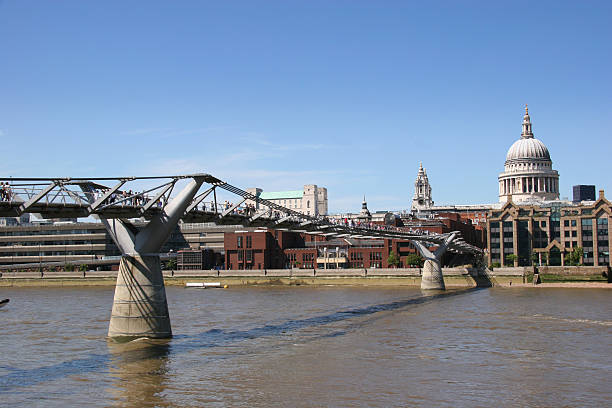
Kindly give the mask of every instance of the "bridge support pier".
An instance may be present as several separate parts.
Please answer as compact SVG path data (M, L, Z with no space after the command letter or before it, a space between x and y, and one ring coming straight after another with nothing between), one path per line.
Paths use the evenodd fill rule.
M441 264L438 260L426 259L423 266L422 270L421 285L421 289L428 290L445 290L445 286L442 271Z
M452 233L445 239L444 243L439 246L437 250L433 253L420 241L412 241L413 245L417 248L425 260L422 270L421 283L421 290L445 290L445 285L442 272L441 259L445 252L448 246L456 236L456 233Z
M127 340L138 337L159 338L167 338L172 336L172 332L160 259L158 255L143 256L135 255L124 255L120 263L108 332L108 336L112 338L123 338Z
M158 338L170 338L172 334L159 253L161 248L194 198L204 180L204 175L195 175L188 185L163 207L159 213L151 219L144 228L138 229L127 220L100 218L122 253L109 326L108 337L122 341L141 337Z

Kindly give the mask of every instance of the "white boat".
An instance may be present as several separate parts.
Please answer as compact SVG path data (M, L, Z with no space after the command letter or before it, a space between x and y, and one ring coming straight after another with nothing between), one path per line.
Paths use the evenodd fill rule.
M222 287L220 282L187 282L185 285L186 288L198 288L202 289L211 288L218 288Z

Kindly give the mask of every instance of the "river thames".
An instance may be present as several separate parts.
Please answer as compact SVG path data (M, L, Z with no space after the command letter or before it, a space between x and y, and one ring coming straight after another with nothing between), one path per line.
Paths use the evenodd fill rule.
M87 406L336 407L438 406L442 407L587 406L600 407L609 404L609 385L612 372L612 297L607 289L565 289L499 288L451 291L433 297L411 288L313 287L288 287L277 286L195 290L172 287L166 288L175 337L168 341L141 340L122 345L105 340L114 288L18 288L0 290L0 298L11 298L9 305L1 309L0 399L3 406Z

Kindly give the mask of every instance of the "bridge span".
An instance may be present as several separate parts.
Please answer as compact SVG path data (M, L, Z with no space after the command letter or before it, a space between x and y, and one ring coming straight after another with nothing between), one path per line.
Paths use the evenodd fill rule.
M335 223L323 216L310 216L261 198L208 174L171 176L78 178L0 178L3 185L0 201L0 217L16 217L26 213L38 214L44 218L73 218L96 217L102 222L122 253L108 333L109 337L118 338L148 337L153 338L170 338L172 333L159 255L160 249L180 220L187 222L208 222L280 229L323 236L327 238L390 239L397 238L411 241L425 259L421 285L422 289L445 289L440 260L446 251L467 254L478 254L482 250L463 241L459 232L444 234L427 234L411 233L392 227L351 226ZM219 189L237 196L237 202L220 204L217 199ZM143 218L148 221L144 227L138 227L130 220ZM144 183L155 185L142 191L132 191ZM178 182L186 182L186 186L173 195ZM244 205L247 201L256 203L257 207Z

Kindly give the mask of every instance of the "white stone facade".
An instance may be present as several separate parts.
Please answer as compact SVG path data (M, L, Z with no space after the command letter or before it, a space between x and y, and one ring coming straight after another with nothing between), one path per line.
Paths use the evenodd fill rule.
M302 213L306 215L317 216L328 215L328 205L327 188L313 184L309 185L304 185L303 190L286 191L276 192L266 192L259 188L250 188L245 191L277 204ZM261 208L261 205L258 205L251 200L247 200L247 204L254 204L257 209Z
M559 175L557 171L552 169L552 163L548 149L540 140L534 138L529 114L526 105L522 128L521 138L512 145L508 151L506 158L504 172L499 175L499 202L504 203L511 199L515 202L541 200L559 200Z

